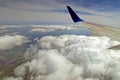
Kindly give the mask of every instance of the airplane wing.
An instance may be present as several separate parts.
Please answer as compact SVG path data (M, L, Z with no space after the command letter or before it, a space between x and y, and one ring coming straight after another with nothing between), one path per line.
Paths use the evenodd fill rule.
M109 37L110 38L113 40L119 41L120 43L120 28L112 27L98 24L85 21L78 17L78 15L74 12L70 6L67 6L68 10L73 21L76 23L80 22L80 26L81 25L88 28L89 29L95 32L95 34ZM120 45L117 45L119 46L114 47L115 50L116 48L117 47L117 49L119 49L120 51Z

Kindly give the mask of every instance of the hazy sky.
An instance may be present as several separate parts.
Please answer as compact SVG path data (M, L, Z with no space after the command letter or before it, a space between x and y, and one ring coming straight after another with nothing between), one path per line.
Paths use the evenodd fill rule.
M82 17L81 18L87 21L88 21L105 24L108 25L116 26L120 27L120 4L120 0L0 0L0 24L54 24L69 23L73 23L67 11L66 6L69 5L77 12L78 12L78 15Z

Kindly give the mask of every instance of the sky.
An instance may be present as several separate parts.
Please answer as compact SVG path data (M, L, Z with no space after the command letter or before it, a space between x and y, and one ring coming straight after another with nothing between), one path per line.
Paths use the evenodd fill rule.
M103 24L107 25L120 27L120 4L119 6L120 0L0 0L0 24L66 24L73 23L68 13L66 6L68 5L72 7L78 14L81 18L87 21L92 22Z

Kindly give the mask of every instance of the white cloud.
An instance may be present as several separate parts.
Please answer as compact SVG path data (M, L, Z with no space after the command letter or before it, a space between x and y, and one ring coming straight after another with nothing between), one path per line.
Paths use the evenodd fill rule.
M16 46L19 46L27 42L28 42L27 37L19 35L10 36L8 35L4 35L6 36L1 36L0 39L0 50L5 50L10 49Z
M6 28L6 27L0 25L0 34L2 34L2 33L7 31Z
M46 26L42 25L32 25L30 33L31 32L49 32L57 30L72 30L76 29L76 28L70 25L68 26L66 26L62 25L64 26L58 25L47 25L49 26L45 25Z
M120 67L119 69L120 64L119 60L120 58L120 54L119 56L120 50L109 50L108 48L119 44L119 42L115 41L113 41L110 39L106 37L95 37L87 36L67 35L62 35L60 36L48 36L41 38L43 39L38 40L36 44L31 46L26 52L25 55L25 59L31 59L31 60L17 67L14 72L14 76L16 76L16 78L13 78L13 80L17 78L17 80L26 79L26 78L29 80L62 80L119 80L120 78L120 74L119 76L120 71ZM9 77L7 78L2 79L4 80L11 80L11 76L10 78Z

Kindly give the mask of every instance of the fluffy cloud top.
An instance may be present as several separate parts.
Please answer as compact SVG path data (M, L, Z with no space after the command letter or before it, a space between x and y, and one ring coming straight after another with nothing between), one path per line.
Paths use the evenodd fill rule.
M17 67L14 71L14 76L16 77L9 77L2 79L5 80L119 80L120 78L120 67L119 69L120 64L119 60L120 58L119 53L120 53L119 49L118 51L114 50L109 50L108 48L112 46L120 44L118 43L120 42L113 41L110 39L106 37L89 37L85 36L67 35L64 35L60 36L50 36L44 37L38 41L35 45L31 45L31 47L26 51L25 56L26 59L31 59L31 61L29 61Z
M28 41L27 37L19 35L10 36L8 35L4 35L6 36L1 36L0 39L0 50L7 50L12 48L16 46L19 46L27 42L28 42Z

